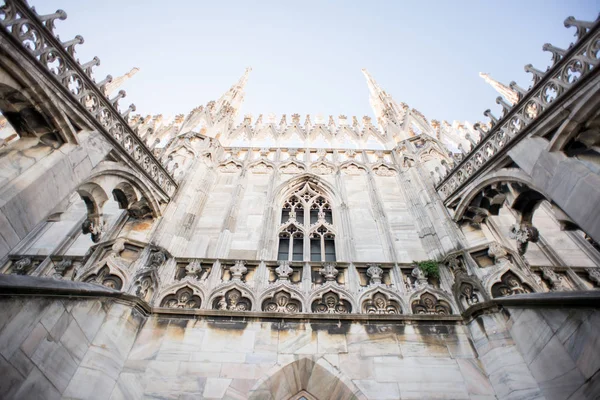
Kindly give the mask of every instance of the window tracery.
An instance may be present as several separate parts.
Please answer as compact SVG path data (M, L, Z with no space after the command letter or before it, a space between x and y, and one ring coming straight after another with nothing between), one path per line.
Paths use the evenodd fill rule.
M510 296L516 294L531 293L532 291L530 287L522 282L520 278L510 271L501 276L501 281L493 285L491 291L493 298Z
M296 313L301 312L302 308L300 303L298 300L292 299L290 294L284 291L279 291L271 298L264 301L262 309L266 312L291 313Z
M112 289L119 290L122 288L123 284L122 279L115 275L110 274L110 270L108 266L104 266L104 267L100 269L96 275L93 275L86 279L86 282L99 284L107 287Z
M433 294L425 292L420 297L420 298L413 301L411 306L414 314L429 314L448 315L452 314L451 308L449 304L445 301L440 299L438 300Z
M340 299L340 296L336 293L331 291L326 293L319 299L315 300L312 304L312 311L316 313L344 314L351 312L351 307L349 302L345 300Z
M242 294L239 290L235 289L231 289L224 294L224 296L218 297L213 304L213 308L217 310L242 311L250 311L252 307L250 300L242 296Z
M194 309L200 308L201 300L199 296L193 294L193 290L189 287L185 287L178 290L175 294L169 295L164 298L161 303L161 307L175 308Z
M383 294L378 292L373 295L372 299L366 300L363 304L363 313L372 314L402 314L401 308L395 300L389 299Z
M333 216L330 202L324 194L310 182L306 182L292 193L283 204L281 218L281 227L279 233L279 244L278 259L300 261L308 259L319 262L336 260L335 245L335 234L333 230Z

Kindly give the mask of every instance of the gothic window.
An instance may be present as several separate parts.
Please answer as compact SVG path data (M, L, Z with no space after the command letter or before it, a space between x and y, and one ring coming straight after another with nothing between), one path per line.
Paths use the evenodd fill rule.
M123 284L122 280L118 276L110 274L110 270L108 266L104 266L104 267L100 269L98 273L87 278L86 282L94 283L102 285L108 287L112 289L119 290L122 288Z
M333 217L330 202L315 186L308 182L292 193L283 204L281 216L281 226L279 234L278 260L288 260L301 261L307 259L317 262L330 261L336 261L335 240L335 235L333 231Z

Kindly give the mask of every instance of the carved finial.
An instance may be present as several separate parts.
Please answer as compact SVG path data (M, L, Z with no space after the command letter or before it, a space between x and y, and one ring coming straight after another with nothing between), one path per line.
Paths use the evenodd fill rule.
M100 64L100 60L98 57L94 57L92 60L86 63L82 64L80 64L81 67L87 75L91 78L93 73L92 68L95 66L99 66Z
M489 74L480 72L479 75L481 77L489 84L499 93L505 98L512 104L516 104L519 99L517 93L509 87L491 78Z
M552 53L552 59L553 65L560 61L565 54L567 52L564 50L554 46L549 43L545 43L542 47L543 51L548 51Z
M54 35L54 31L55 27L54 23L56 19L62 20L66 20L67 16L66 12L60 9L55 12L56 13L44 15L38 15L38 17L44 24L49 31ZM35 13L35 9L32 8L32 9Z
M62 45L69 54L69 55L74 56L75 52L75 45L84 43L84 39L82 36L78 35L74 37L76 38L70 40L66 42L62 42Z
M490 118L492 125L493 126L497 124L498 123L498 119L492 114L490 109L486 109L483 114L489 118Z
M122 113L121 116L125 119L127 119L129 114L136 111L136 107L135 104L130 104L127 110Z
M124 90L120 90L116 96L112 99L110 99L111 104L112 102L113 107L118 108L118 101L122 98L126 97L126 93Z
M503 116L507 114L510 110L513 107L505 101L504 100L504 99L500 96L496 98L496 103L502 106L503 110Z
M591 29L594 24L594 22L576 20L573 16L570 16L565 19L564 24L565 28L573 27L573 26L577 28L575 35L578 41L587 33L589 29Z
M527 91L519 86L516 82L512 81L509 83L509 87L516 92L517 92L518 96L518 100L522 100L520 99L527 94Z
M534 85L538 83L545 75L545 73L533 67L532 64L526 64L524 68L525 72L529 72L533 74L533 83Z

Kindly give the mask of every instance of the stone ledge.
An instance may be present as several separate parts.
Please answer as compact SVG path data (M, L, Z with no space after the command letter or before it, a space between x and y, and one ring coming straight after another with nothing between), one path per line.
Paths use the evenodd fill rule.
M407 314L403 315L343 314L321 314L303 313L283 315L279 313L258 312L254 311L244 312L213 310L192 310L152 307L138 297L95 284L29 276L9 275L0 274L0 296L43 296L78 298L111 298L137 309L145 315L154 315L170 317L211 319L232 322L241 320L247 322L254 320L285 322L286 320L303 322L312 321L353 321L367 323L385 322L402 324L416 322L425 324L448 323L462 323L473 319L482 314L500 312L503 307L546 307L551 306L555 308L570 307L583 307L600 308L600 291L559 292L526 294L491 300L472 306L461 315L444 316Z

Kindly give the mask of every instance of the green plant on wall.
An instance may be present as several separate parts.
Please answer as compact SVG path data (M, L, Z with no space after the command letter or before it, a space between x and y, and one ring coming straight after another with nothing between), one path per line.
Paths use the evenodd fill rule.
M436 261L432 260L424 260L426 261L422 261L416 262L417 266L422 270L427 277L436 278L434 279L439 279L439 269L438 264Z

